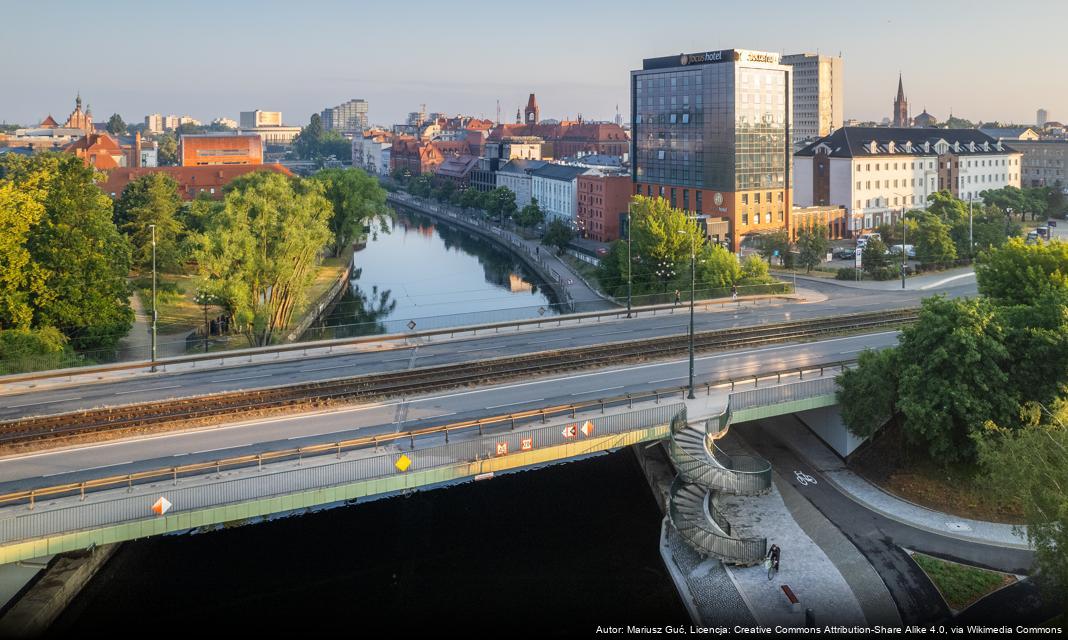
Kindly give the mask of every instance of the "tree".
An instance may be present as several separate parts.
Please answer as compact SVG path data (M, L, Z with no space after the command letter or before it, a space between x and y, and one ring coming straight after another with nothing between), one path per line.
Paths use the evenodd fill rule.
M886 246L881 239L872 236L862 249L862 267L864 271L873 277L880 277L881 272L887 269L889 265L889 258Z
M769 268L767 263L755 254L751 254L744 259L741 264L741 279L744 283L749 284L765 282L769 279Z
M0 262L3 266L0 270L0 330L15 328L28 330L33 320L34 312L32 296L44 294L46 274L33 258L28 243L30 233L44 218L45 212L38 186L26 183L19 185L0 179Z
M130 246L112 222L112 201L96 186L94 171L79 158L66 154L42 154L26 158L9 154L0 158L0 183L28 196L37 204L30 206L23 197L16 205L31 217L15 228L15 237L4 239L4 252L24 261L27 252L32 265L23 264L23 272L14 277L15 289L4 293L16 302L18 325L25 328L26 305L33 311L29 328L55 327L68 338L72 347L79 349L113 346L129 329L134 317L128 301L130 291L126 279L130 266ZM23 247L25 252L8 248L7 242ZM4 318L2 325L14 326L13 318Z
M898 406L904 417L904 431L911 441L925 444L931 457L942 462L974 459L975 451L974 435L981 432L987 424L1004 425L1010 423L1019 410L1019 403L1011 393L1005 365L1010 356L1004 344L1004 332L992 305L984 299L951 300L938 296L923 300L919 320L903 330L900 345L901 358Z
M379 185L377 181L360 169L350 168L346 169L322 169L314 175L313 179L321 183L324 188L323 193L331 205L332 214L329 221L329 226L332 237L331 246L332 255L338 256L343 248L361 234L364 228L381 217L387 217L391 214L386 202L386 193ZM389 226L383 226L384 231Z
M961 200L952 195L951 191L945 190L928 195L928 205L926 211L949 224L962 220L967 220L967 205ZM921 217L922 217L922 212L913 212Z
M302 128L293 141L293 150L295 155L300 159L310 160L319 158L321 153L322 141L324 130L322 124L320 115L316 113L311 115L308 125Z
M223 208L199 238L199 245L195 255L200 277L200 288L220 299L232 318L232 324L244 333L252 346L265 346L290 323L295 305L302 300L314 277L319 253L331 240L329 222L332 211L331 203L323 196L323 185L321 181L292 179L277 173L264 171L248 174L232 182L224 198Z
M554 218L548 225L545 233L540 243L546 246L555 247L558 253L562 253L568 246L573 236L573 230L567 222L559 218Z
M1028 245L1018 238L1012 238L1002 247L981 254L976 267L976 275L979 292L1000 304L1011 305L1030 304L1047 293L1068 291L1068 243L1056 242Z
M842 418L850 432L860 437L870 437L895 415L898 390L898 377L899 355L896 347L876 351L866 350L859 355L856 368L845 370L838 378L839 388L837 392Z
M798 228L796 244L799 252L799 263L806 268L806 272L810 272L812 268L819 266L824 259L830 247L827 226L815 224Z
M54 327L48 326L37 329L14 329L0 330L0 375L4 375L36 370L61 368L64 364L62 356L69 354L66 337Z
M115 113L110 116L107 125L107 131L113 135L117 136L125 134L127 130L127 126L120 115Z
M517 216L516 221L520 226L527 227L533 227L544 222L545 217L544 213L540 208L538 204L537 199L532 197L530 202L524 206Z
M1020 398L1020 402L1050 403L1063 396L1068 388L1068 290L1048 290L1024 304L997 307L999 322L1004 328L1004 342L1007 352L1014 356L1004 365L1011 384L1008 392Z
M790 241L788 232L784 230L780 230L772 232L752 236L752 242L761 256L771 264L771 257L778 256L781 264L788 253L790 249Z
M483 194L473 187L468 187L462 192L460 199L460 205L466 209L473 209L482 208Z
M163 134L157 138L158 146L157 159L159 166L176 166L179 164L177 138L172 134Z
M956 246L949 234L949 225L943 222L936 216L929 214L921 217L916 233L916 256L922 263L946 263L955 260L957 256Z
M133 264L143 272L152 269L152 232L150 225L155 225L156 253L156 265L161 271L176 272L182 260L180 245L184 230L177 214L182 205L178 183L168 175L160 173L152 173L137 178L126 185L121 196L115 203L115 222L126 235L133 248Z

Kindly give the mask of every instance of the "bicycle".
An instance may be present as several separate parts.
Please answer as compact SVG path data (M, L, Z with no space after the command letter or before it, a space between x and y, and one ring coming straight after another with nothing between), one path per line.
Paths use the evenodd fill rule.
M767 577L769 581L772 580L773 576L778 573L779 569L778 563L774 561L770 558L765 559L765 565L767 568Z

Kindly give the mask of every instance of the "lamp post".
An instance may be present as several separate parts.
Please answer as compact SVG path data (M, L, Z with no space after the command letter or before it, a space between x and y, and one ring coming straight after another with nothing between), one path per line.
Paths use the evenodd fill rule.
M894 192L894 195L902 198L901 213L900 215L902 227L901 258L901 278L902 290L906 289L906 267L907 261L906 238L906 230L905 201L906 195Z
M208 308L214 301L214 295L202 290L195 295L195 301L202 305L204 322L203 352L207 354L209 347L210 326L208 320Z
M694 343L695 284L696 262L696 234L692 228L687 231L678 231L681 233L690 235L691 243L691 282L689 320L689 391L687 397L689 399L695 399L695 366Z
M158 319L157 304L157 284L156 261L156 224L150 224L152 248L152 314L151 337L151 361L152 363L151 372L156 372L157 344L157 323Z
M632 300L632 238L631 215L631 206L628 202L627 216L626 220L627 226L627 248L628 252L627 257L627 318L631 318Z

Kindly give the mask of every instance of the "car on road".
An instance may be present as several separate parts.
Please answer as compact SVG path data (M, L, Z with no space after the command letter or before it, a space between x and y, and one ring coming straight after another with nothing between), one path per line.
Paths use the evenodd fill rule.
M856 259L857 250L853 248L841 248L834 251L834 256L836 259L847 260Z
M907 244L902 248L902 244L896 244L889 247L888 252L893 255L901 255L903 249L909 259L915 259L916 255L915 245Z

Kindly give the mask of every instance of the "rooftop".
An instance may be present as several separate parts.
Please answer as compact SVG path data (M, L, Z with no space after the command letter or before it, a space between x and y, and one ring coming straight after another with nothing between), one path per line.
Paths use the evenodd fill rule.
M847 157L893 155L938 155L934 146L943 141L950 146L950 151L954 153L974 155L1007 153L1014 150L980 130L971 129L890 128L884 127L841 127L831 134L815 141L797 152L796 156L814 156L820 149L832 157Z

